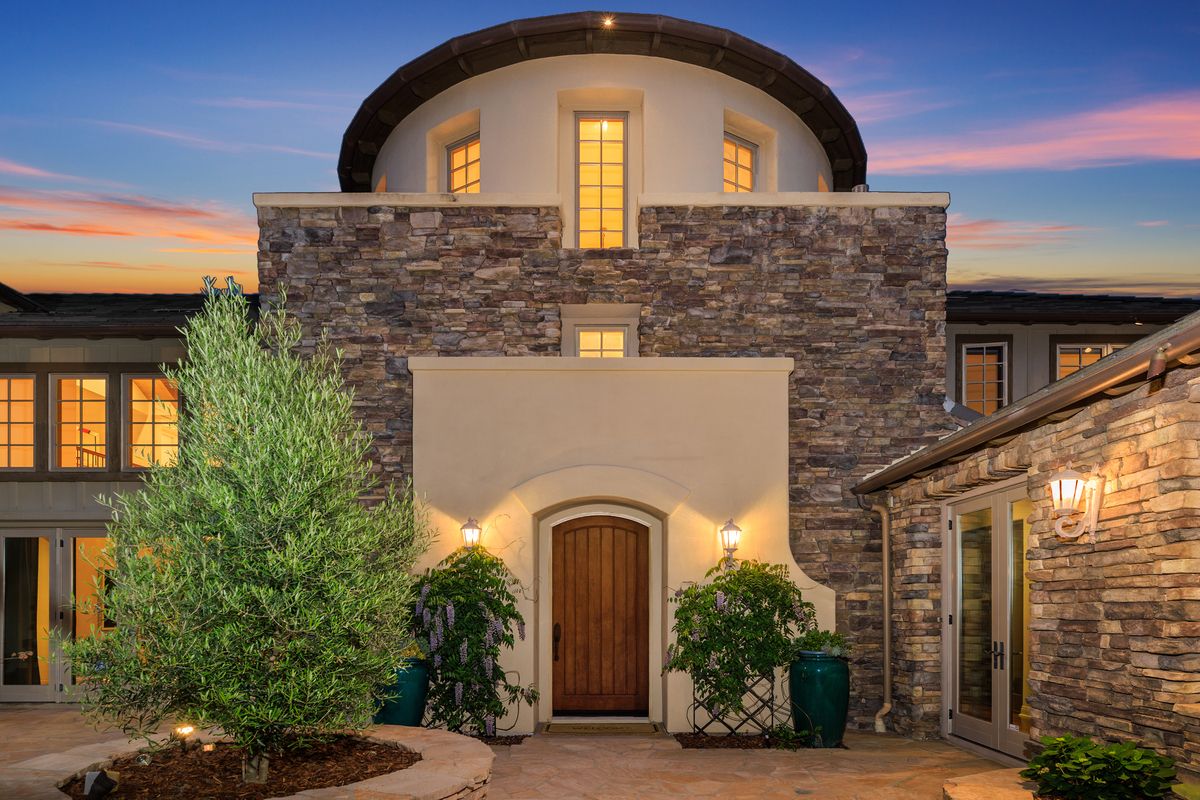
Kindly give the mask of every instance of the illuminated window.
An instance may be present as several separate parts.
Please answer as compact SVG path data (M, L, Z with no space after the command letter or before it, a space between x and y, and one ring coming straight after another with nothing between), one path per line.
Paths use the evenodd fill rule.
M125 455L127 469L146 469L152 464L169 466L175 463L178 447L178 431L179 397L175 384L166 378L150 376L126 377L126 397L127 407Z
M32 377L10 376L0 376L0 469L32 469L34 465L34 442L33 438L34 408L34 389Z
M583 248L607 248L624 246L625 196L625 140L626 118L625 114L578 114L576 118L577 130L577 197L578 247Z
M625 356L626 337L624 327L618 328L576 328L577 344L576 350L579 357L590 358L619 358Z
M55 395L54 403L55 453L53 461L55 467L63 469L103 469L107 462L107 378L103 376L83 376L79 377L59 377L54 379Z
M480 193L480 135L476 133L447 147L448 165L448 190L452 193Z
M1056 379L1062 379L1126 346L1124 343L1084 343L1082 344L1059 344L1056 348Z
M757 147L751 143L729 133L725 133L723 147L723 184L725 192L754 192L755 163Z
M1007 404L1007 343L987 343L963 345L961 352L962 388L962 404L984 415L993 413Z

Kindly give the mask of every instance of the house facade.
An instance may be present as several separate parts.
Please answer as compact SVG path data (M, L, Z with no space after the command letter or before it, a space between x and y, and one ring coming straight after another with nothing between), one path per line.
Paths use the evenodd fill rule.
M787 57L728 31L664 16L580 13L517 21L453 39L400 68L367 98L345 134L339 162L340 193L258 193L260 297L298 317L309 348L322 336L341 349L357 412L374 438L374 460L384 480L413 480L441 534L421 566L432 566L461 544L460 529L477 520L483 546L502 558L522 583L520 607L532 630L503 666L540 689L540 702L500 723L522 733L557 715L631 714L688 730L693 701L687 678L660 671L671 628L671 592L702 577L724 555L718 532L730 519L743 531L735 556L786 564L824 626L844 631L853 643L851 725L885 727L918 737L950 734L1009 751L1052 721L1030 709L1011 738L941 724L942 674L929 666L940 653L942 532L897 527L887 495L901 480L871 484L909 454L1012 412L1048 373L1050 337L1085 334L1120 359L1119 337L1151 333L1189 310L1160 299L1132 318L1083 319L1090 302L1076 299L1072 314L1028 316L1039 295L946 294L945 193L867 191L866 153L852 118L826 86ZM146 409L133 407L134 383L183 353L174 330L190 310L180 298L16 295L0 296L0 375L33 376L32 466L0 474L0 530L19 541L5 567L4 618L15 653L28 652L71 588L70 536L98 535L108 511L93 499L97 493L137 489L126 451L145 446ZM104 410L106 457L100 465L58 463L98 444L77 441L93 417L69 416L68 382L103 377L80 402ZM4 678L0 699L53 699L70 677L48 651L48 672ZM151 384L151 448L169 443L170 389ZM1020 678L1038 689L1035 663ZM994 574L980 550L977 574ZM1033 611L1016 626L1032 629Z

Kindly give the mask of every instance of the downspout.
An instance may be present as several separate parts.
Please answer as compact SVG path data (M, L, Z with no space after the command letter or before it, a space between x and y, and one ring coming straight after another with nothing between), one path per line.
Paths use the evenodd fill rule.
M869 510L880 515L882 534L882 584L883 606L883 703L874 719L874 728L877 733L886 733L886 727L884 719L891 710L893 705L891 652L892 648L891 636L892 580L890 530L890 512L885 505L878 503L870 503ZM859 496L860 503L864 508L868 508L865 497Z

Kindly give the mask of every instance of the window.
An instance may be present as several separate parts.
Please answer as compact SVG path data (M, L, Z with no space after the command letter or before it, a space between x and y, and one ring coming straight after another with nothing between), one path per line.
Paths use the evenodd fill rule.
M135 376L125 378L126 419L125 466L132 469L146 469L152 464L173 465L178 453L178 428L179 398L177 388L173 382L160 376Z
M53 425L55 433L53 467L61 469L103 469L107 462L107 407L108 381L106 376L54 377Z
M0 469L32 469L34 465L34 378L21 376L0 376Z
M596 327L581 327L576 329L577 343L577 356L587 358L617 358L625 356L625 327L602 328Z
M1087 343L1057 344L1055 356L1056 372L1056 380L1060 380L1114 352L1126 346L1126 343L1113 343Z
M447 147L448 169L448 191L452 193L480 193L480 135L476 133Z
M961 393L963 405L985 415L993 413L1008 403L1007 343L997 342L963 345L961 349Z
M726 131L724 138L723 151L723 184L725 192L754 192L755 165L757 146Z
M608 114L578 113L576 117L577 139L577 240L579 248L607 248L624 246L625 198L625 143L626 115L622 113Z

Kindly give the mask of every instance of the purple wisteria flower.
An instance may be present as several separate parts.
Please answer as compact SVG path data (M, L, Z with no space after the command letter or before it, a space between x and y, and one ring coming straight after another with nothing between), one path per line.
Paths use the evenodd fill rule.
M434 631L438 636L442 635L444 631L443 626L442 619L440 615L434 617Z
M428 628L431 622L431 614L428 608L424 608L422 612L422 616L424 627Z
M682 598L684 594L683 588L677 588L674 593L674 597L677 599Z
M709 669L716 669L717 665L717 661L716 654L714 653L709 656L708 660L707 665Z
M429 634L429 646L431 651L436 651L442 643L440 631L435 630Z
M462 663L466 663L468 658L468 642L464 639L461 643L459 652L460 656L460 660Z
M442 656L438 653L433 654L433 665L435 669L440 668L442 661Z
M485 630L484 637L484 646L490 648L494 643L493 634L490 626Z
M463 695L464 687L462 682L456 682L454 689L455 697L455 701L457 705L461 705L463 701Z
M448 602L445 608L446 619L448 627L453 627L455 619L455 610L452 602Z
M724 612L726 609L726 595L721 591L717 591L715 595L715 609L719 612Z
M517 622L517 628L519 637L521 641L524 641L526 636L525 623L523 619Z
M494 663L493 659L490 655L484 657L483 664L485 673L489 680L493 678L493 673Z
M422 585L420 592L420 597L423 601L427 597L431 589L431 584L426 583Z
M494 736L496 727L494 714L487 714L484 719L485 727L485 735L490 736Z

